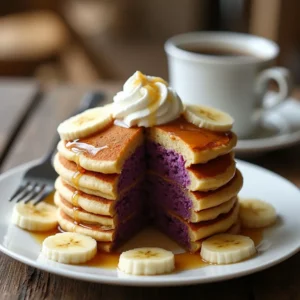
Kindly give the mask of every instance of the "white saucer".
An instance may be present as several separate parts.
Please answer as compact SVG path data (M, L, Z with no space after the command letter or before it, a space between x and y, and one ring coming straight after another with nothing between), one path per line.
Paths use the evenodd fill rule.
M218 281L238 277L262 270L283 261L300 250L300 220L299 216L300 206L300 190L283 178L267 170L245 162L238 161L238 167L243 174L245 183L240 195L242 197L253 197L262 199L273 204L279 215L278 223L264 232L264 237L258 255L248 260L236 264L219 266L210 266L159 276L127 276L115 270L83 266L66 265L47 260L40 255L41 245L36 242L29 233L20 229L10 222L13 204L7 201L9 197L17 187L25 170L34 163L23 165L0 176L1 203L0 218L0 250L9 256L24 263L48 272L68 277L94 282L122 285L141 286L160 286L183 285ZM138 246L160 246L178 253L184 251L164 235L152 230L146 230L125 245L124 249Z
M270 151L285 148L300 143L300 101L292 98L289 98L280 105L271 111L266 113L261 124L254 134L252 138L246 139L240 139L235 150L237 156L255 155Z

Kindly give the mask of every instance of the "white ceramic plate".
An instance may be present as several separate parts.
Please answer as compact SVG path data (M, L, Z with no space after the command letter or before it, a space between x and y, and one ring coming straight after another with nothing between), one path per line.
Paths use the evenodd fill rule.
M239 139L239 140L235 149L236 154L241 157L251 156L261 154L270 151L285 148L300 143L300 100L289 98L280 105L272 110L266 113L261 124L251 138L247 139ZM272 93L270 92L270 96L268 100L272 101Z
M244 175L245 183L240 195L242 197L253 197L260 198L273 204L278 212L279 218L277 224L264 232L264 238L258 255L251 259L236 264L220 266L208 266L192 270L184 271L167 275L155 276L126 276L114 270L82 266L65 265L45 260L39 255L41 246L26 232L12 225L10 221L13 204L8 203L8 199L18 185L23 173L32 163L21 166L0 176L1 203L0 218L0 250L13 258L31 266L59 275L94 282L138 286L165 286L203 283L223 280L241 276L262 270L278 263L286 259L300 250L300 220L299 216L300 208L300 191L293 185L286 180L275 174L264 169L251 164L239 161L238 166ZM129 248L138 242L142 246L149 243L174 250L176 252L183 251L160 233L152 241L150 236L156 233L150 230L142 233L124 248Z

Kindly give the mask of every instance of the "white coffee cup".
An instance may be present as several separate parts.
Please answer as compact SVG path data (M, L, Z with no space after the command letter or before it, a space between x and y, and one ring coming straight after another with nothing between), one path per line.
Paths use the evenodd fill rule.
M271 67L279 52L279 46L270 40L252 35L226 32L194 32L174 36L165 43L165 50L168 56L170 85L176 90L184 103L201 104L218 108L229 113L235 119L234 130L240 138L247 138L253 133L263 112L277 106L289 96L292 86L290 72L286 68L278 67ZM196 53L185 49L212 49L218 51L227 51L244 55L215 55ZM278 93L272 93L272 101L267 101L268 86L269 80L274 80L278 85Z

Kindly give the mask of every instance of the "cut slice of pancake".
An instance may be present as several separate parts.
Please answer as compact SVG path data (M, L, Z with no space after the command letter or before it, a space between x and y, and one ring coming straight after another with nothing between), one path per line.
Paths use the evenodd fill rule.
M117 214L119 218L123 219L128 217L134 211L140 210L143 205L143 201L142 200L145 196L145 192L143 188L141 180L135 185L130 189L125 192L116 200L110 200L100 197L84 193L78 190L71 186L60 177L58 177L55 183L55 188L66 201L75 206L77 206L88 212L101 215L108 216L113 216Z
M73 187L65 181L60 177L58 177L55 182L55 189L70 203L82 208L88 212L109 216L113 216L115 213L113 204L116 201L105 199L105 198L82 192Z
M216 158L212 160L205 164L199 164L190 166L187 170L189 175L190 180L190 184L187 188L192 191L204 191L216 189L224 185L230 181L235 174L236 169L235 164L232 153L231 153Z
M58 222L61 228L65 231L70 232L74 232L90 236L94 238L95 240L100 241L113 241L115 233L115 230L105 225L95 225L82 223L78 223L73 219L63 212L63 210L59 208L57 216Z
M202 214L198 214L195 212L200 212L207 209L217 207L227 202L238 194L242 186L243 180L239 171L237 170L233 179L225 185L217 190L205 192L191 192L181 187L177 184L165 179L159 175L149 171L147 177L148 178L149 202L155 205L162 206L175 213L184 219L190 222L194 222L194 220L198 220ZM225 209L223 205L221 209Z
M142 166L140 170L135 168L134 174L129 174L125 172L120 175L118 174L106 174L98 173L81 169L78 170L77 165L73 162L72 162L57 154L54 158L53 164L56 171L60 176L72 186L81 191L108 199L113 200L117 199L118 196L127 189L128 189L137 182L137 180L143 177L144 167Z
M231 181L226 184L218 189L210 191L204 192L190 192L190 195L193 202L193 208L195 211L199 211L222 204L238 194L241 189L243 185L243 178L241 173L237 168L234 176Z
M235 204L235 203L237 199L238 198L234 197L229 200L217 206L202 210L198 212L192 211L190 217L188 221L194 223L199 223L197 222L212 220L216 218L220 215L229 212Z
M218 157L204 164L196 164L186 168L184 157L180 154L172 150L167 149L156 143L148 141L147 146L148 168L153 171L167 178L192 191L205 191L219 188L231 180L235 173L235 165L234 156L232 152Z
M239 207L238 202L228 213L220 215L219 217L213 220L201 222L195 224L186 222L181 218L176 215L166 211L157 210L154 221L159 228L161 230L181 245L186 249L190 251L198 247L194 244L191 248L191 242L196 242L208 237L214 234L218 233L225 232L237 222L238 217Z
M113 199L114 201L117 197L117 187L120 175L116 174L105 174L99 173L83 170L78 171L76 163L70 161L58 154L54 156L53 164L55 169L58 174L66 181L71 185L77 189L82 190L82 188L86 188L90 191L96 191L98 195L108 199Z
M188 167L194 164L204 163L221 155L231 152L237 141L236 135L232 132L215 132L200 128L188 122L184 118L180 118L172 122L164 125L155 126L147 129L148 139L163 146L167 149L175 151L183 156L185 162L185 166Z
M117 224L117 220L116 216L114 217L105 216L88 212L79 207L74 206L69 202L62 197L57 191L54 195L54 201L55 205L71 218L78 223L94 224L99 225L106 226L106 230L115 228Z
M133 215L122 223L120 223L118 227L114 229L110 229L106 226L98 225L94 225L83 223L78 223L73 219L71 218L60 209L58 209L57 218L58 218L58 222L62 230L69 232L74 232L83 234L89 236L93 238L99 242L113 242L112 248L116 247L131 237L146 224L147 220L142 213Z
M190 240L192 241L196 241L217 233L226 231L238 220L239 206L237 202L234 206L228 213L220 215L215 219L207 221L196 223L189 223L185 222L186 225L189 229Z
M125 161L135 152L136 148L142 145L144 139L143 128L125 128L113 125L90 137L82 138L74 143L66 141L61 141L58 145L58 152L67 159L77 163L78 165L87 170L108 174L121 173ZM94 152L87 149L102 149L99 151Z

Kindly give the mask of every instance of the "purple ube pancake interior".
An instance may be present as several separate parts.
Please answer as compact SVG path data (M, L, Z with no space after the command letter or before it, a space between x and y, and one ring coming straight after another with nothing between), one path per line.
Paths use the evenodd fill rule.
M135 151L125 162L123 166L122 172L119 179L118 186L118 191L120 192L139 179L145 174L146 167L145 154L145 149L144 145L139 147L135 150Z
M165 148L159 144L149 141L147 143L148 168L176 182L180 185L186 188L190 185L190 179L185 167L185 161L182 155L179 154L173 150L169 150Z
M141 182L129 190L125 192L125 193L120 200L116 202L115 209L116 213L118 217L121 222L126 218L134 213L138 211L139 212L141 211L143 207L143 203L145 199L145 191L143 188L144 184L145 183Z
M147 216L142 212L141 211L136 214L130 218L125 221L117 227L117 230L114 242L114 246L113 247L114 249L118 247L123 243L127 241L147 224L148 220Z
M149 192L148 193L149 201L156 205L164 207L168 210L173 212L185 219L188 220L191 214L192 202L182 188L178 185L164 180L164 179L157 175L152 174L148 174L148 184L147 188Z
M157 227L163 232L174 240L183 247L188 250L191 248L190 245L190 241L188 232L188 228L186 227L184 223L180 222L180 220L172 216L165 213L158 207L156 211L154 222Z

